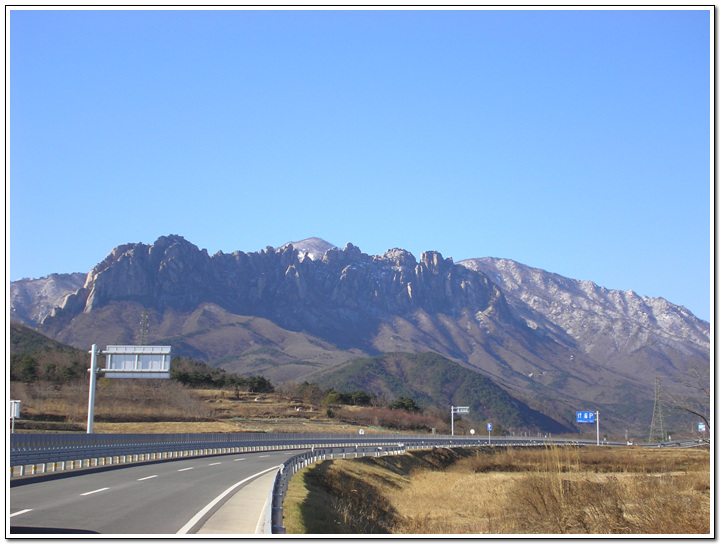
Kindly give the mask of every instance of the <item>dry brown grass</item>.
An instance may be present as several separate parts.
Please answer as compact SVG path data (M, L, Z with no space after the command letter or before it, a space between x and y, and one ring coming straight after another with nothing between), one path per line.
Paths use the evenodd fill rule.
M226 389L192 389L173 380L139 380L99 379L95 405L94 431L100 433L181 433L236 432L309 433L356 434L362 427L368 435L384 431L329 419L323 411L298 404L274 394L237 393ZM42 382L31 384L11 381L11 397L22 401L22 419L34 421L19 421L16 426L17 432L67 431L82 432L85 428L87 419L88 381L61 385Z
M550 448L483 449L458 461L445 470L429 469L427 464L403 467L411 476L399 479L395 468L392 483L383 482L376 468L364 475L358 473L364 466L355 463L354 477L373 484L374 494L381 496L390 515L384 518L389 532L403 534L710 534L710 495L709 452L705 450L656 450L640 448ZM325 468L325 480L345 467L349 460L333 469ZM397 466L401 458L385 458L385 462ZM330 495L339 486L328 484L324 487ZM317 511L318 503L305 506L308 512ZM343 493L335 493L335 501L342 499ZM335 512L342 512L342 508L335 506ZM379 466L380 459L370 463Z

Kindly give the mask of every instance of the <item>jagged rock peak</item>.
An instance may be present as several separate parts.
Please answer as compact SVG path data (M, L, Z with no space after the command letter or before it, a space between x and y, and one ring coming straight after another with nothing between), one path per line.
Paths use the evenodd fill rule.
M428 269L435 270L439 270L453 267L453 260L450 256L446 259L443 259L441 253L436 251L428 251L422 253L421 257L421 261Z
M284 249L290 246L297 250L300 260L307 258L314 260L321 260L327 251L330 249L336 248L336 246L318 237L312 237L306 239L294 242L289 242L280 247L279 249Z
M416 259L413 254L403 249L398 248L394 248L386 251L382 258L383 260L390 261L396 266L403 267L414 267L417 263Z

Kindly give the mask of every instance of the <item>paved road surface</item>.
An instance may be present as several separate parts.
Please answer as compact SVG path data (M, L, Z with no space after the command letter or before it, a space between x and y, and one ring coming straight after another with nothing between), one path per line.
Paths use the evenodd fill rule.
M207 512L204 518L198 518L197 514L235 484L280 464L298 451L277 451L226 455L177 460L91 472L15 486L10 489L10 533L78 533L83 532L124 535L175 534L181 531L193 532L200 528L212 511ZM193 518L197 523L192 527L187 527Z

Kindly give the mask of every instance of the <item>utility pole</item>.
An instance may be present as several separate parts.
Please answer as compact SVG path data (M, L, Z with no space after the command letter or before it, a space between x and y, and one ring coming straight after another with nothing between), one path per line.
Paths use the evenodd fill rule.
M666 432L665 434L662 410L662 400L659 377L656 375L655 382L655 395L654 406L648 442L650 443L657 442L661 442L665 441Z

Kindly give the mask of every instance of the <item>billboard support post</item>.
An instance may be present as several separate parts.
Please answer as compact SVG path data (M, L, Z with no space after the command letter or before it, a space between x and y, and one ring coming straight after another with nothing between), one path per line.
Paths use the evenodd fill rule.
M469 413L469 407L465 406L466 407L459 407L451 406L451 436L454 436L454 414L465 414Z
M92 434L93 432L94 409L97 372L97 362L98 346L94 343L91 348L91 365L89 370L90 374L89 388L88 407L87 434Z

